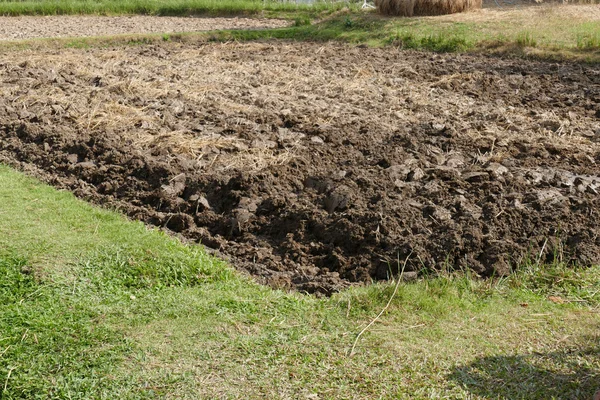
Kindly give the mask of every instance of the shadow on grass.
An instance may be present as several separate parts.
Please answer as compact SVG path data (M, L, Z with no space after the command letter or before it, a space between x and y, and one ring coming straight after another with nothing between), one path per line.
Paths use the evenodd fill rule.
M600 388L600 338L596 337L597 345L583 349L574 349L545 353L533 353L528 355L506 356L492 356L480 358L468 365L456 367L448 378L475 395L485 398L496 399L526 399L530 400L565 399L591 399L595 391Z

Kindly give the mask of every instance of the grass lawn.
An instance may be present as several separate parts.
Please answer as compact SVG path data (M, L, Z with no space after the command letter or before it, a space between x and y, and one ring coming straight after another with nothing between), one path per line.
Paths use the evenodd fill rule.
M526 266L510 279L476 281L463 274L449 274L408 283L391 283L355 288L326 299L278 291L259 286L224 263L205 254L199 246L182 244L178 240L110 211L101 210L74 198L70 193L57 191L6 167L0 166L0 307L0 399L93 398L364 398L547 399L588 398L600 383L600 268L568 269L561 266ZM384 308L393 294L390 306L356 341L358 335Z

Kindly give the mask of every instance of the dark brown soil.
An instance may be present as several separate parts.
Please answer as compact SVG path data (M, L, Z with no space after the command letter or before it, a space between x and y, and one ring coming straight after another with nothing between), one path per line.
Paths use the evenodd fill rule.
M229 257L234 266L273 286L329 294L352 283L389 278L407 258L407 272L468 268L481 276L504 275L527 261L551 262L556 259L583 266L600 262L599 214L600 168L600 67L457 55L437 55L326 44L168 44L131 48L8 53L0 63L0 161L35 171L51 183L100 204L119 207L131 217L179 233Z

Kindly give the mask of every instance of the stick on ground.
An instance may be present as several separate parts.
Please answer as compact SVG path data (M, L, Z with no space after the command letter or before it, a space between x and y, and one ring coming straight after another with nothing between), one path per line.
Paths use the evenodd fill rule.
M354 355L356 346L361 336L378 320L389 307L398 290L400 282L401 282L405 269L408 260L412 254L412 251L406 258L404 262L393 292L388 301L386 305L376 317L358 334L350 350L349 355L351 357Z

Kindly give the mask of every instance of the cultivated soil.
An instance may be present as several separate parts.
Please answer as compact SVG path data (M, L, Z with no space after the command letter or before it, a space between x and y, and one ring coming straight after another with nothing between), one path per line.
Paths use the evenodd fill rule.
M421 271L468 269L481 276L504 275L525 262L551 262L557 259L581 266L600 263L600 67L462 55L442 55L347 46L339 44L263 43L240 44L170 43L125 48L48 50L34 52L6 52L0 62L0 161L34 172L49 182L99 204L119 208L132 217L200 242L229 259L236 267L273 286L327 295L352 283L390 278L406 260L405 277Z
M17 40L39 38L54 38L77 37L106 36L129 34L191 32L217 30L248 29L261 29L285 27L290 25L289 21L275 19L253 18L208 18L186 17L132 16L29 16L7 17L0 16L0 40Z

